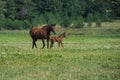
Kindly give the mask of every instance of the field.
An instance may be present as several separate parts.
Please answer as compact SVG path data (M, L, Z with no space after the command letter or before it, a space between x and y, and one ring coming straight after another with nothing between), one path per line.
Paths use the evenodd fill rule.
M85 28L77 29L71 29L65 28L67 29L59 28L59 26L56 30L58 35L63 32L67 32L67 37L68 38L64 39L63 38L64 48L58 48L57 42L52 49L46 49L48 48L41 49L42 45L41 40L37 41L37 45L38 47L37 49L33 49L31 48L32 44L31 39L29 35L28 30L17 31L5 31L7 30L0 31L0 80L120 80L120 23L116 22L112 23L104 23L102 27Z

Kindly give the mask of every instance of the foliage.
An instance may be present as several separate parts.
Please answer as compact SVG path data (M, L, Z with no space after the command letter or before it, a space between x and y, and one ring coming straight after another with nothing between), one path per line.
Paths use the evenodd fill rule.
M87 17L87 19L88 25L86 26L91 27L92 25L93 20L94 22L94 18L93 14L89 13Z
M103 17L102 19L103 16L99 15L101 14L95 14L94 17L95 15L95 20L97 28L98 27L100 27L102 23L102 21ZM105 19L106 18L104 18L104 19Z
M63 20L60 25L66 28L67 27L69 27L71 23L71 18L68 17L70 16L65 15L67 16L62 17L63 19Z
M96 26L99 27L100 27L102 23L100 19L97 19L96 22Z
M73 23L73 27L76 28L82 28L84 25L84 21L83 17L80 16L76 18Z
M119 17L120 12L119 10L120 4L119 0L105 0L107 1L102 0L98 1L100 0L46 0L48 1L44 0L0 0L0 22L2 21L1 19L9 19L16 23L16 21L20 21L20 27L22 24L22 27L20 28L16 27L15 29L26 29L30 28L30 26L46 24L56 23L57 24L61 24L61 26L66 27L70 27L71 23L75 21L74 19L83 17L82 18L89 23L89 26L91 26L91 24L94 20L96 22L97 19L94 18L97 17L93 15L99 14L98 17L101 16L101 22L106 21L110 21L115 19L119 19L120 15ZM7 29L8 26L3 26L1 27ZM78 23L77 21L76 24L78 24ZM9 21L8 25L10 23ZM5 23L1 24L4 25L4 24ZM81 24L81 22L79 23L80 24ZM26 24L28 25L25 25Z
M0 0L0 20L4 18L5 17L4 13L6 12L5 5L6 5L5 1Z
M1 24L2 28L9 29L13 28L12 27L12 20L8 18L1 20Z

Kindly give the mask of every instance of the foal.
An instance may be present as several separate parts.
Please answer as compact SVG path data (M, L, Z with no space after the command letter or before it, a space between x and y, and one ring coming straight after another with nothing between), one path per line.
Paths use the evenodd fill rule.
M58 42L58 47L60 47L60 43L63 48L63 45L62 40L65 36L66 39L66 33L65 32L63 33L59 36L58 37L54 36L50 39L51 45L50 43L50 48L52 48L54 43L54 42Z

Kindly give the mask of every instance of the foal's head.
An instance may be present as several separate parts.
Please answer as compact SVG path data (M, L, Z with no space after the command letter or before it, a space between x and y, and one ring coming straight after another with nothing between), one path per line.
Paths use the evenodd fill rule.
M66 37L64 38L68 37L66 36L66 32L65 31L62 35L62 37Z

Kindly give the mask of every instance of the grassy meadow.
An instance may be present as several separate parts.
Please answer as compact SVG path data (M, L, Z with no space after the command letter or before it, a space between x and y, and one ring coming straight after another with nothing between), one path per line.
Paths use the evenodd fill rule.
M38 39L37 44L38 48L32 49L32 41L29 35L29 30L13 31L8 31L6 30L0 31L0 80L120 80L120 24L119 22L115 22L113 23L103 23L102 27L83 28L79 29L75 29L65 28L67 29L56 27L57 35L58 35L65 31L66 33L67 31L67 37L68 38L64 39L63 38L64 48L58 48L58 46L56 42L54 46L52 49L46 49L48 48L41 49L42 45L41 41L39 40Z

